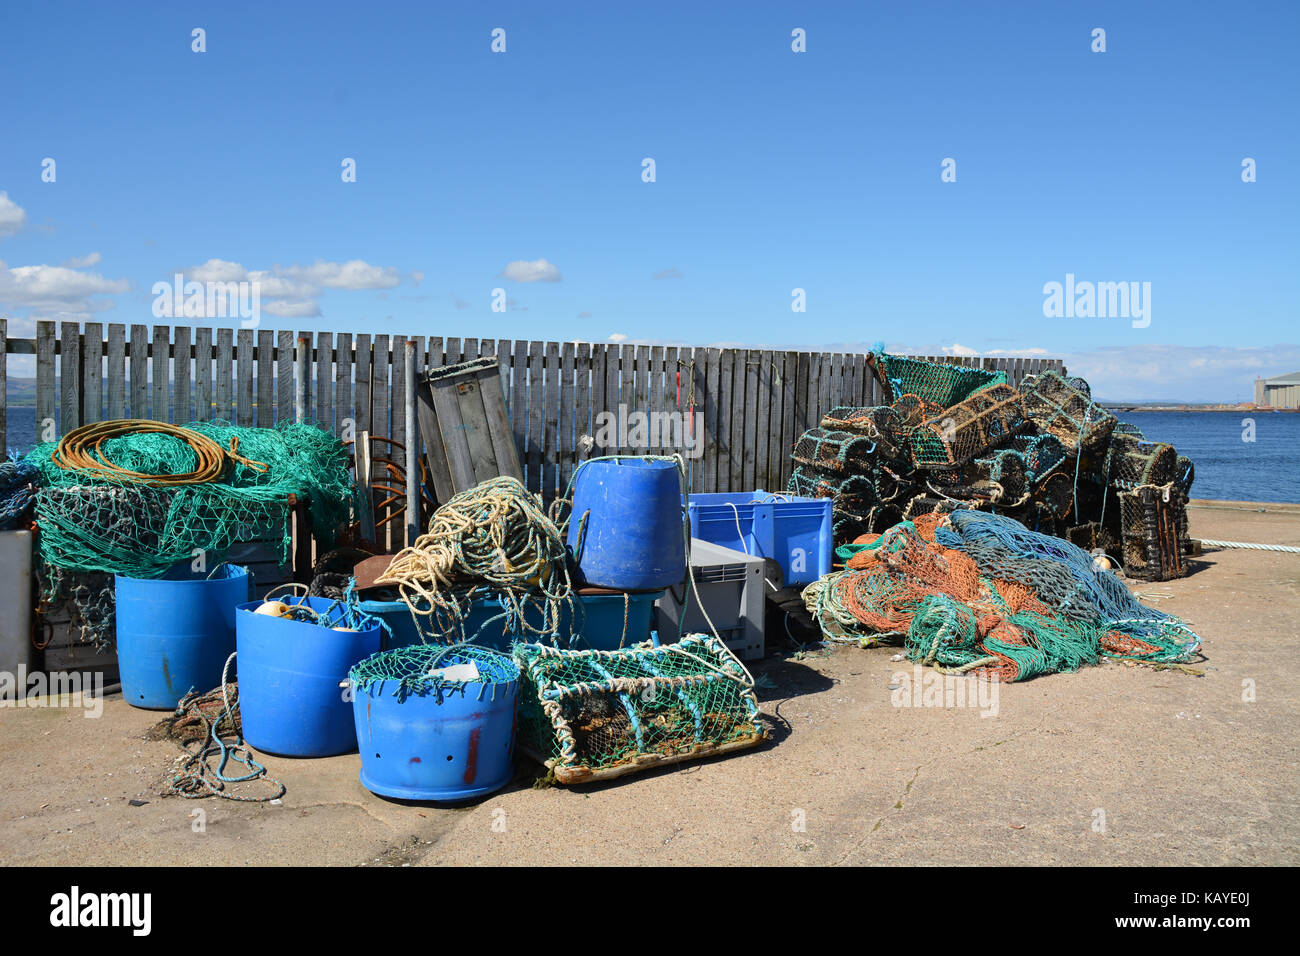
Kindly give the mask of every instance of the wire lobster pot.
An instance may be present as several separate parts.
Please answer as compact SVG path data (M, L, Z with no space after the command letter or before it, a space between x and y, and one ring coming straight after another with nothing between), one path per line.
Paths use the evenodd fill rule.
M910 440L913 463L919 469L949 469L965 464L990 449L1005 442L1026 427L1027 422L1020 392L1006 384L996 384L983 389L924 422L911 432Z
M650 768L755 747L768 736L753 689L753 679L727 646L711 635L684 636L680 642L653 648L648 642L620 651L564 650L538 644L516 644L512 653L523 674L519 710L519 745L524 751L547 766L561 784L577 784L610 779Z
M1129 577L1151 581L1165 581L1185 576L1187 572L1186 558L1189 548L1185 498L1171 481L1163 486L1142 485L1130 490L1120 490L1121 553L1124 571Z
M795 461L825 471L848 472L872 466L876 443L864 435L818 427L806 431L797 441L792 456Z
M1117 423L1115 415L1093 402L1087 383L1076 377L1065 378L1054 371L1049 370L1025 378L1020 386L1025 414L1041 432L1051 434L1059 440L1068 454L1104 447Z
M888 458L898 458L903 455L905 432L903 418L897 409L889 405L876 406L836 406L822 418L821 426L827 429L861 435L871 439L877 443L877 455Z
M938 363L884 353L874 354L872 366L877 372L891 400L910 393L924 401L946 409L962 401L978 390L997 383L1006 384L1006 372L988 370L951 363Z
M1113 435L1111 443L1109 477L1112 485L1119 488L1130 490L1141 485L1153 485L1162 486L1175 481L1179 476L1179 456L1172 445L1145 441L1127 434Z

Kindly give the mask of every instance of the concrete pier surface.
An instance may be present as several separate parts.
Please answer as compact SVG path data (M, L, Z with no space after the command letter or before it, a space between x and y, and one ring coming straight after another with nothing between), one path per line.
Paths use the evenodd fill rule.
M999 687L995 717L973 707L898 707L888 686L913 665L890 660L897 650L840 648L798 660L772 658L755 667L761 703L777 734L763 749L577 789L532 789L537 767L521 759L518 778L507 790L463 808L399 803L372 796L358 782L358 755L319 760L264 759L270 773L289 787L280 806L158 796L179 749L142 736L163 714L137 710L110 694L98 719L86 719L81 708L0 708L0 865L232 864L413 865L466 864L1044 864L1129 865L1297 864L1300 860L1297 730L1300 726L1300 554L1222 549L1195 559L1190 577L1165 584L1133 583L1157 608L1185 617L1205 642L1195 673L1111 664ZM1300 546L1300 506L1197 501L1189 512L1193 537Z

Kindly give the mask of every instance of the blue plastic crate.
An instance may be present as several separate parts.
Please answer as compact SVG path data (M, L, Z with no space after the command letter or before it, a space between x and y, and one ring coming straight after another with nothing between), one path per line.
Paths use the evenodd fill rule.
M688 509L693 537L724 547L775 560L782 567L785 586L806 585L829 573L832 568L832 501L828 498L809 498L757 490L753 492L694 494L689 497Z

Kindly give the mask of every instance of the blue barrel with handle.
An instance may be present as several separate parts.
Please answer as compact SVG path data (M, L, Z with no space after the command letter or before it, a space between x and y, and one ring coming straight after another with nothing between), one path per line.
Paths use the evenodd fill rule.
M249 745L267 753L295 757L326 757L352 752L358 747L351 706L344 683L353 664L380 651L382 632L378 621L349 609L340 602L319 597L287 597L280 600L289 605L305 604L322 617L320 624L254 613L263 602L243 603L236 612L240 710L244 737Z
M369 791L383 796L413 800L460 801L491 793L504 787L512 777L520 670L509 655L481 647L462 644L449 646L410 646L380 653L358 664L348 673L353 695L353 715L362 764L359 779Z
M580 464L573 480L573 508L568 527L567 542L574 556L579 584L623 591L652 591L678 584L685 578L685 537L679 469L672 460L628 458L624 459L594 459Z
M236 607L248 600L250 579L246 568L223 563L211 572L192 572L189 562L176 565L161 579L142 579L116 574L115 581L117 655L123 696L127 702L141 709L175 709L180 699L191 691L202 693L220 686L223 667L236 645Z

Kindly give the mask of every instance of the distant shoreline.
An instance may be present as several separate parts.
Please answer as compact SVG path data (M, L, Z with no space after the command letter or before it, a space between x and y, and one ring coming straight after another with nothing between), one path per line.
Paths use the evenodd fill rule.
M1151 406L1116 403L1102 403L1103 407L1114 413L1153 412L1208 412L1231 413L1299 413L1300 409L1278 409L1270 407L1233 406L1215 405L1167 405Z

